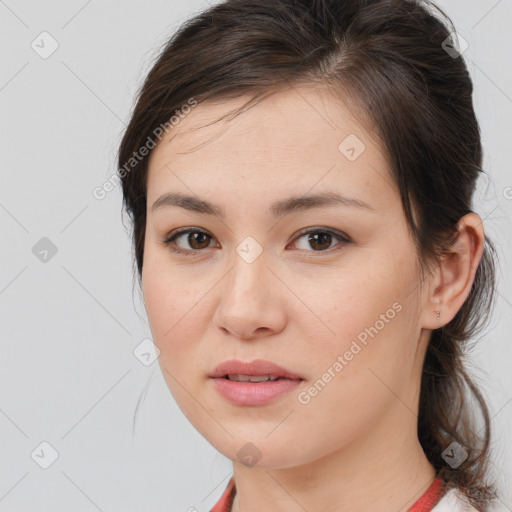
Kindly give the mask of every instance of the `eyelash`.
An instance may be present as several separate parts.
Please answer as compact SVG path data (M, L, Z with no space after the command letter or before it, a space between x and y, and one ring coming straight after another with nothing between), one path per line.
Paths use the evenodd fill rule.
M206 249L184 250L176 247L175 242L174 244L175 239L184 234L197 233L201 233L210 236L208 232L197 228L185 228L171 232L162 242L167 246L175 253L182 254L186 256L195 256ZM294 239L294 241L306 235L313 233L319 233L328 234L340 240L342 246L353 242L345 235L343 233L324 228L316 227L318 228L310 228L304 231L300 231ZM335 252L328 249L329 250L307 251L308 252L317 252L315 253ZM341 247L334 249L338 251Z

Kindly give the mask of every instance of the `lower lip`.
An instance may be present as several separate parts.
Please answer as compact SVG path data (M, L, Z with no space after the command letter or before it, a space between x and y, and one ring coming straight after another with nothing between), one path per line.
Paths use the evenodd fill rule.
M274 381L260 382L262 383L232 381L226 378L213 378L214 384L217 391L227 400L235 405L245 405L249 406L266 404L279 397L295 389L301 382L301 380L281 379Z

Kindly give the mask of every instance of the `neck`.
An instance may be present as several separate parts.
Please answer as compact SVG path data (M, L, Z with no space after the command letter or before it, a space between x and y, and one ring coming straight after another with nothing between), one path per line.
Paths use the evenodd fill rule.
M288 468L270 469L244 466L234 462L234 475L237 491L233 505L232 512L254 512L264 510L276 512L363 512L370 510L377 512L405 512L425 493L435 477L435 470L426 457L417 438L415 418L409 413L409 423L407 431L415 434L404 439L404 428L382 431L381 429L373 430L369 437L357 440L350 445L312 462Z

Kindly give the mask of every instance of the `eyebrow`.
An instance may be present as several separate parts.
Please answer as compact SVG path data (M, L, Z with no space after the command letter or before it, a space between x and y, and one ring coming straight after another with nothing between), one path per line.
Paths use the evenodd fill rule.
M375 212L376 210L368 204L358 199L350 198L334 192L324 192L322 193L298 196L294 196L274 202L269 209L273 217L278 217L298 211L303 211L313 208L329 206L343 206L369 210ZM152 205L152 211L165 206L176 206L197 213L209 215L214 215L224 220L225 218L225 212L223 208L204 200L191 196L179 193L166 193L158 198Z

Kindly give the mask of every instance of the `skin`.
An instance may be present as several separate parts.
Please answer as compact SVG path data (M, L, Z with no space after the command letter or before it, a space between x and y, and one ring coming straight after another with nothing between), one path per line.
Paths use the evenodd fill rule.
M197 105L151 153L147 181L147 219L142 278L144 298L153 339L160 351L159 363L171 393L193 426L217 449L232 460L237 491L233 511L313 512L318 511L405 511L424 493L436 475L417 439L417 415L422 362L432 330L450 321L467 298L483 251L484 231L480 217L472 213L460 219L460 235L449 256L422 280L398 194L379 144L346 106L326 90L298 86L276 93L232 120L214 123L220 116L245 102L247 98ZM231 359L268 359L302 376L299 388L264 406L235 406L218 394L207 374L220 362ZM338 204L294 212L276 220L269 214L269 204L286 197L332 190L370 204L372 211ZM298 392L308 390L350 347L353 340L397 303L402 307L346 365L305 405L297 401ZM190 194L225 208L225 219L168 205L152 210L153 204L165 192ZM176 254L162 242L172 231L182 227L199 228L211 236L195 241L183 235L174 242L177 246L191 255ZM250 264L238 255L235 248L248 236L252 236L264 251ZM352 162L337 147L351 133L365 144L365 150ZM297 233L304 228L329 229L348 237L350 244L335 237L308 242L308 235ZM252 467L241 463L236 454L249 441L259 449L260 457Z

